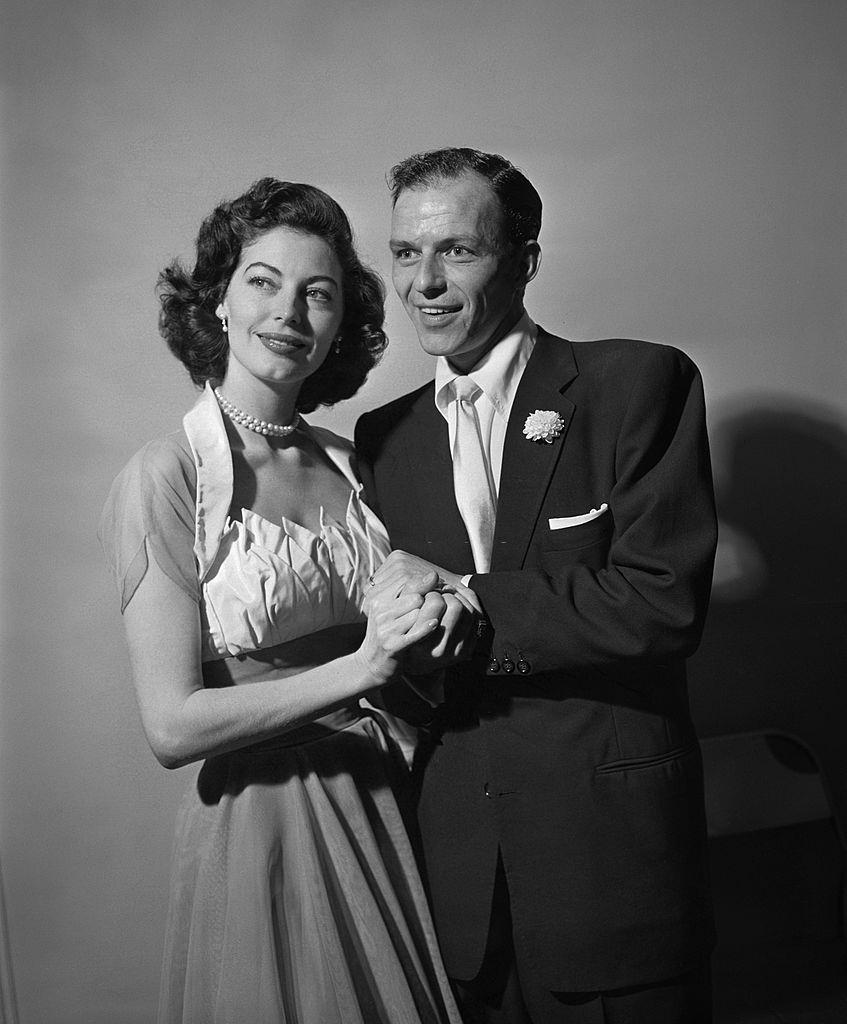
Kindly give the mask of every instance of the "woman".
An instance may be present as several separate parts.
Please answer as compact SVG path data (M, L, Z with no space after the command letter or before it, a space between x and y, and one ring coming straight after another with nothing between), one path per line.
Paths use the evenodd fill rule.
M299 414L354 394L385 346L381 282L356 257L347 218L335 201L314 187L265 178L236 200L219 206L200 228L194 271L173 264L160 275L161 332L204 393L183 420L183 431L149 445L131 460L112 487L100 533L117 578L142 723L155 756L168 768L207 759L179 814L159 1020L197 1024L303 1022L307 1024L417 1024L458 1020L440 961L419 877L392 787L401 782L402 768L381 719L358 702L397 676L409 651L436 664L440 655L463 649L470 618L453 594L377 593L367 583L390 548L383 527L360 498L348 442L303 421ZM367 626L360 609L369 590Z

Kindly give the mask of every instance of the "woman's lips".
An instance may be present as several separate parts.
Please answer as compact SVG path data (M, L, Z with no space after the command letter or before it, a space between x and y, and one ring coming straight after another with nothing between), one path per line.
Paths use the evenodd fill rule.
M306 342L297 337L270 332L257 332L256 336L265 347L273 352L281 354L287 354L306 347Z

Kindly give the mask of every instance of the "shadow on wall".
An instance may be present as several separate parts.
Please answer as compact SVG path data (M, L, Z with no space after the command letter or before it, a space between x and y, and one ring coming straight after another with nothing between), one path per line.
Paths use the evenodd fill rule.
M721 530L711 607L701 647L690 662L691 709L701 737L772 728L798 736L817 754L842 835L847 836L847 526L847 432L830 409L755 396L721 418L712 431L717 498Z

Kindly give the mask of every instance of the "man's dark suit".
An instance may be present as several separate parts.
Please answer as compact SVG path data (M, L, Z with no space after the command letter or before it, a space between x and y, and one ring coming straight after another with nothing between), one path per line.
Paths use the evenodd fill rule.
M679 975L702 962L713 940L708 892L700 753L688 712L684 660L698 644L708 600L716 529L702 387L698 370L683 353L668 347L623 339L573 344L541 331L512 406L504 450L491 572L470 579L491 625L490 649L448 672L445 704L438 709L421 785L419 816L427 880L448 975L461 981L473 978L482 961L499 849L508 882L519 970L549 990L583 992L621 988ZM355 437L367 496L384 520L393 545L454 572L473 572L469 542L455 502L446 420L435 410L432 383L360 418ZM527 416L536 410L557 411L565 430L552 444L529 441L521 433ZM582 515L606 502L609 511L581 525L552 530L548 520Z

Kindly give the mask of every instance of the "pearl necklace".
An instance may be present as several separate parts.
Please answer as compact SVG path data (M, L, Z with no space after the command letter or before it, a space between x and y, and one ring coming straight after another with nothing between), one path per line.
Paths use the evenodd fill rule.
M223 412L234 422L246 428L259 434L276 437L286 437L298 428L300 418L299 413L295 413L294 419L291 424L285 425L270 423L247 414L235 406L222 395L219 387L214 387L214 394Z

